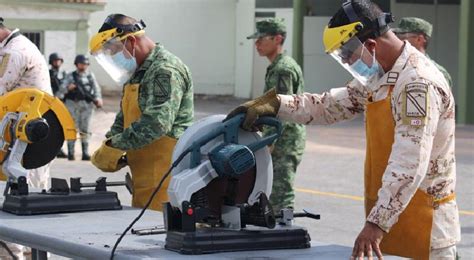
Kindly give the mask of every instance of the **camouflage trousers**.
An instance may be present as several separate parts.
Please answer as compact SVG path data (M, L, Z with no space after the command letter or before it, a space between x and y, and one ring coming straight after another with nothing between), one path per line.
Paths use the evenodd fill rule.
M301 161L304 150L304 137L299 140L294 140L291 146L287 142L279 143L284 140L278 140L275 144L272 152L273 172L273 180L272 193L270 197L270 201L273 207L275 213L279 213L280 209L289 207L293 208L294 206L295 194L293 186L296 174L297 167Z
M91 133L90 132L90 122L93 114L94 108L94 104L88 102L84 100L74 101L75 100L66 99L65 104L74 120L75 125L78 130L80 134L81 142L88 142L90 138Z

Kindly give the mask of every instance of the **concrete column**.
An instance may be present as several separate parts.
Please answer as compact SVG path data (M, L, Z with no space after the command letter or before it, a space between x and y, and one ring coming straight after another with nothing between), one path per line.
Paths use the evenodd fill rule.
M89 36L88 31L89 25L87 20L80 20L77 22L76 39L76 53L79 54L83 54L88 55L88 50Z
M252 91L253 59L254 40L247 40L246 37L255 31L255 0L236 0L236 29L235 36L236 34L235 42L236 40L235 49L235 77L234 96L241 98L250 98Z
M461 124L474 124L474 88L472 85L474 81L474 3L469 0L461 0L460 17L459 50L459 80L457 106L457 122ZM455 50L447 50L455 53Z
M305 0L293 0L293 33L292 56L303 69L303 30L304 20Z

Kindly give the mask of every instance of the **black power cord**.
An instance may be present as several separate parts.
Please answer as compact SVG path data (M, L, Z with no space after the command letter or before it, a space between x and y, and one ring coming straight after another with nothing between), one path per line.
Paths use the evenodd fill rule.
M12 259L16 260L19 258L15 255L14 255L10 248L7 246L5 242L1 241L0 242L0 246L2 246L8 253L12 258Z
M139 214L122 233L115 243L111 252L110 260L114 259L115 252L119 244L128 231L132 228L135 223L142 217L146 210L150 205L157 192L159 191L162 185L165 180L169 175L171 173L172 169L176 167L180 162L180 161L193 149L189 148L179 155L179 156L171 166L166 173L162 178L150 197L145 206L140 212Z

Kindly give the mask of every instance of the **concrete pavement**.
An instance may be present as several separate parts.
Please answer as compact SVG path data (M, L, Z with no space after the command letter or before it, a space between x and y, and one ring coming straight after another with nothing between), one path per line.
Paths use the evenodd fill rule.
M364 222L363 195L363 168L365 152L365 133L362 117L352 121L340 123L332 126L308 126L306 149L302 162L298 170L295 186L297 191L296 198L296 210L308 209L321 215L321 220L297 219L297 224L308 228L313 240L327 243L351 246L362 227ZM464 259L474 259L474 178L474 126L458 126L456 136L457 176L457 200L459 205L462 230L462 240L458 247L460 256ZM93 181L99 176L106 176L111 180L121 180L128 168L112 174L102 173L88 162L76 161L72 162L62 159L56 159L53 164L51 170L52 175L56 177L82 177L84 181ZM91 152L95 150L100 144L113 121L115 113L119 105L119 98L115 96L106 96L104 110L96 112L93 119L93 133L91 141ZM217 97L197 96L195 103L197 119L214 114L225 114L244 100L225 97ZM117 191L123 204L130 205L130 196L125 188L119 187L113 189ZM80 158L80 146L76 145L77 153L76 158Z

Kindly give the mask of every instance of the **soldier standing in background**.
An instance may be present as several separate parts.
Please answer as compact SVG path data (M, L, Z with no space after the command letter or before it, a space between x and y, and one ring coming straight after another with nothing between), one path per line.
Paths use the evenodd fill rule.
M405 17L400 20L398 28L393 29L398 38L402 40L406 40L413 46L422 53L426 55L443 74L451 88L453 87L452 79L450 75L445 68L440 65L430 58L426 51L429 44L432 33L432 24L420 18L414 17Z
M268 66L265 78L265 85L264 92L272 90L279 94L302 94L304 91L304 80L301 68L294 59L283 53L283 46L286 36L286 29L282 19L271 18L256 23L257 32L246 39L256 39L255 43L256 49L260 55L265 57L272 63ZM304 125L295 123L283 122L283 129L282 134L278 140L271 146L271 152L274 172L272 192L270 198L271 205L277 214L283 208L293 208L294 205L295 195L293 186L295 178L297 167L301 161L305 146L306 129ZM264 128L263 135L266 136L273 134L274 128Z
M51 83L51 87L54 95L56 96L59 90L63 80L66 78L66 74L67 74L65 70L61 69L62 64L64 63L64 58L63 60L62 56L55 52L55 53L50 54L49 59L49 63L50 67L49 72ZM59 158L66 158L67 156L63 150L62 147L61 149L57 156Z
M77 55L74 61L76 68L76 70L68 75L62 84L58 96L65 100L65 104L75 121L75 125L79 129L82 148L82 160L89 161L90 157L88 150L90 135L90 123L95 106L98 108L102 107L102 103L101 90L92 72L88 71L89 59L84 55ZM75 140L71 141L68 141L68 160L75 160Z

